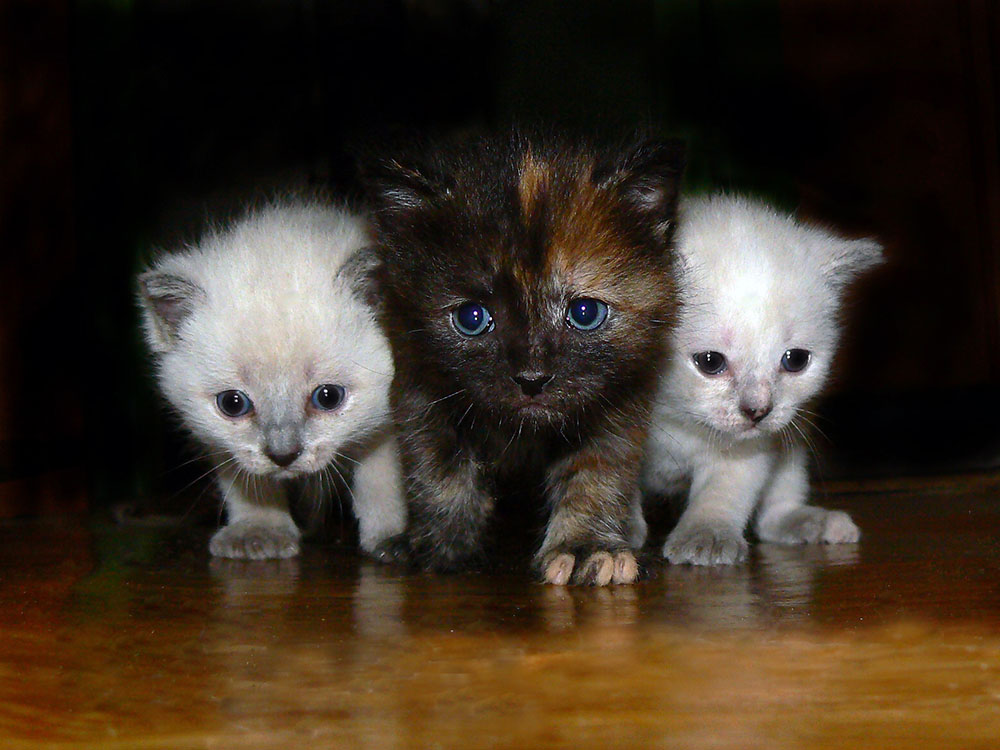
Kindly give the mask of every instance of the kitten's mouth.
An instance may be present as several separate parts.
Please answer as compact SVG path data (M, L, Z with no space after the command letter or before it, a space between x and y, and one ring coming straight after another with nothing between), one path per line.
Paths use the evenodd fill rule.
M515 411L522 415L535 417L554 416L562 413L550 405L535 398L528 397L514 401L512 405Z
M271 479L280 481L293 479L299 477L308 472L304 472L300 470L287 468L281 468L268 473L267 476Z
M771 435L773 431L771 423L757 423L759 424L748 423L744 423L734 429L727 430L728 433L737 439L751 439L759 437Z

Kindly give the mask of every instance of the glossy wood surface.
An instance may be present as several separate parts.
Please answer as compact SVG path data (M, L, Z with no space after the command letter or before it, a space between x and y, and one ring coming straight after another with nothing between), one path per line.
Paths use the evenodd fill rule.
M729 569L664 568L655 562L651 578L635 586L606 589L560 589L529 582L518 561L502 573L436 577L386 568L360 559L346 545L308 546L300 560L249 564L208 558L205 530L116 527L98 522L6 522L0 529L0 746L70 748L326 748L632 747L641 748L988 748L1000 743L1000 476L828 486L824 503L851 510L866 535L858 547L755 548L750 564Z

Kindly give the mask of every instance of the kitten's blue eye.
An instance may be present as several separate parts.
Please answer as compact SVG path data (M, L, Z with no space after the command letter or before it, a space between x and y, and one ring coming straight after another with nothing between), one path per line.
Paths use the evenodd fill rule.
M311 396L311 402L314 407L320 410L327 411L333 411L343 403L346 393L344 386L329 384L325 384L317 387L313 392Z
M483 304L472 302L466 302L453 311L452 316L453 323L458 331L467 336L477 336L492 330L494 326L494 321L488 309Z
M781 361L781 364L784 370L794 373L804 370L809 364L811 360L811 352L803 349L788 349L784 354Z
M566 319L569 324L578 330L587 331L593 330L601 326L608 317L608 307L605 303L595 299L587 298L580 298L571 301L567 310Z
M696 365L701 372L707 375L716 375L721 373L726 370L727 364L725 356L719 352L713 351L696 353L693 358Z
M227 390L217 394L216 399L217 406L222 413L227 416L233 418L237 418L247 415L253 408L253 404L250 398L246 394L241 391L235 390Z

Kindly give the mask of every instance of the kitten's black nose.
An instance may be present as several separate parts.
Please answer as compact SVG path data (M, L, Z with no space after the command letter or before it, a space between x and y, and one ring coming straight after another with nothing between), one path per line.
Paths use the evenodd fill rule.
M758 407L742 404L740 408L744 416L756 425L759 423L772 411L773 405L770 403L762 407Z
M524 394L528 396L535 396L540 394L547 383L552 380L552 375L535 372L523 372L511 378L521 387Z
M275 451L268 447L264 449L265 455L276 465L283 468L288 466L294 462L301 454L301 448L297 446L289 450L281 450Z

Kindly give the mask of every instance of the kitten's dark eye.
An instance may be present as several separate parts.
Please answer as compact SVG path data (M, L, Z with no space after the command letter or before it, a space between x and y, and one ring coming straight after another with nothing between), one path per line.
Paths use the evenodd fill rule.
M452 312L453 323L458 331L467 336L477 336L492 330L494 326L494 321L488 309L483 304L472 302L466 302Z
M694 361L699 370L706 375L716 375L722 373L727 368L727 363L723 354L713 351L707 351L698 353L694 355Z
M573 327L579 330L588 331L596 329L604 323L608 314L608 307L605 303L595 299L587 298L580 298L571 301L567 310L566 320Z
M789 372L799 372L805 369L809 364L811 360L811 352L803 349L789 349L784 354L781 361L782 368Z
M222 413L228 417L237 418L247 415L253 408L253 404L250 398L246 394L241 391L235 390L227 390L217 394L216 399L217 406Z
M317 387L313 392L311 396L311 403L316 408L325 411L330 411L334 410L340 406L344 400L346 393L345 388L339 385L325 384Z

